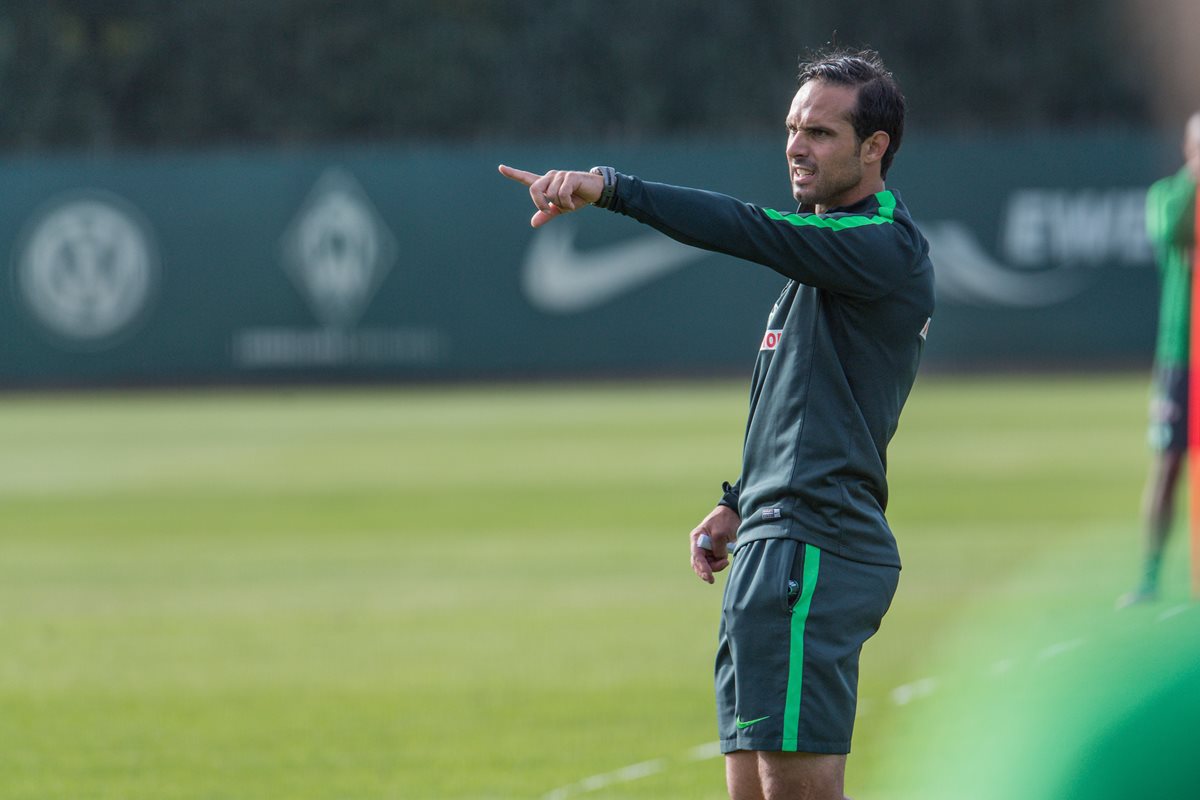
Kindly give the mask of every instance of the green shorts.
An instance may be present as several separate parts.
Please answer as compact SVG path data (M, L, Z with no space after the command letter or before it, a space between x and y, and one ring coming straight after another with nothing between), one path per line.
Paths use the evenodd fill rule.
M719 734L722 752L745 750L844 754L849 752L857 701L858 663L862 644L877 631L898 585L899 568L850 561L794 539L764 539L739 545L725 590L715 676Z

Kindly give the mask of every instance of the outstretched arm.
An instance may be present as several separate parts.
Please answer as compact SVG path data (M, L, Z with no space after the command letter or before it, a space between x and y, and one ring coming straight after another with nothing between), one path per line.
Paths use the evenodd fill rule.
M588 172L552 170L543 175L539 175L499 164L499 173L528 187L533 203L538 210L531 219L531 226L536 228L563 214L578 210L599 200L604 188L604 177Z

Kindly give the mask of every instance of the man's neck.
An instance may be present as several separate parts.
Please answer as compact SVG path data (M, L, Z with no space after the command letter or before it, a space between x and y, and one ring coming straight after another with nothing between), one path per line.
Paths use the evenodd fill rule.
M814 205L810 207L813 213L822 214L826 213L831 209L851 206L886 189L885 182L881 179L877 181L873 181L867 186L862 188L861 192L851 195L852 199L826 205L822 204ZM805 208L802 204L801 209Z

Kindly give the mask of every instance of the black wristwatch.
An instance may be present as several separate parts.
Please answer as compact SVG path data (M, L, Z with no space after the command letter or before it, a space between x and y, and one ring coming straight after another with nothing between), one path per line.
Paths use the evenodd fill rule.
M606 209L610 209L614 201L617 181L617 173L612 167L604 166L596 166L591 169L589 173L601 176L604 181L604 185L600 198L594 202L594 205Z

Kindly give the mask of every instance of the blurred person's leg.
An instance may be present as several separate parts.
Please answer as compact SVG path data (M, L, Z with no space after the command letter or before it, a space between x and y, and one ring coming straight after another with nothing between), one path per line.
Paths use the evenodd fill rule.
M1144 542L1142 570L1139 582L1135 588L1118 599L1118 608L1157 600L1163 555L1174 519L1176 494L1187 453L1187 402L1188 370L1172 369L1157 374L1151 409L1150 440L1156 454L1152 463L1143 498Z
M1186 453L1181 450L1170 450L1162 453L1154 460L1145 493L1144 502L1145 536L1142 575L1136 588L1122 597L1118 604L1123 607L1140 603L1151 602L1157 599L1163 553L1168 540L1174 517L1176 492Z

